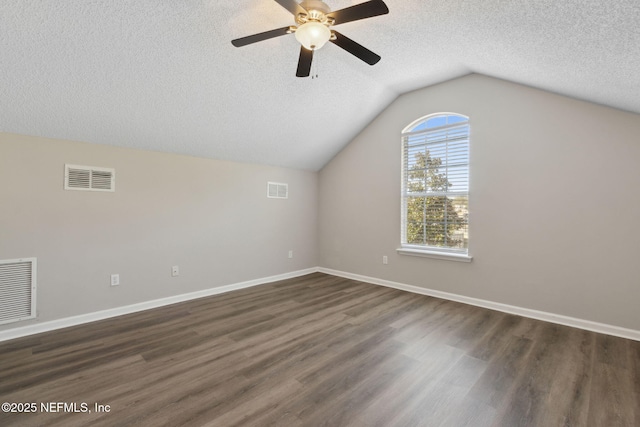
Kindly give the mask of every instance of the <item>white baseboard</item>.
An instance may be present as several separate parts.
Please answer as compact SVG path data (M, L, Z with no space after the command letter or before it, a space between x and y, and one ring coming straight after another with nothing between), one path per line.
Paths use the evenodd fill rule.
M640 341L640 331L620 327L571 317L499 303L430 289L420 287L346 272L320 267L316 271L328 274L410 292L458 302L531 318L586 330L633 340Z
M514 306L410 285L321 267L316 267L277 275L174 296L86 314L9 329L0 332L0 342L31 335L83 324L137 312L195 299L234 291L318 272L415 293L463 303L535 319L633 340L640 341L640 331L620 327L561 315Z
M312 273L317 272L318 268L308 268L310 269L301 270L223 286L139 303L65 318L56 320L43 322L7 330L0 331L0 342L26 336L106 319L186 301L209 296L220 294L282 280L301 276Z

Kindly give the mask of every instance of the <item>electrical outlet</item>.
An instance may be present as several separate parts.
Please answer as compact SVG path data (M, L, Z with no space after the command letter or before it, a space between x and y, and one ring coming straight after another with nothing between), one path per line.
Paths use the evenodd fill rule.
M110 281L111 286L116 286L120 285L120 281L119 274L112 274L111 277L111 283Z
M171 274L173 278L174 277L179 276L179 266L172 266Z
M293 250L289 250L288 255L288 257L289 259L293 258Z
M383 256L382 259L382 263L385 265L389 264L388 263L388 258L387 256Z

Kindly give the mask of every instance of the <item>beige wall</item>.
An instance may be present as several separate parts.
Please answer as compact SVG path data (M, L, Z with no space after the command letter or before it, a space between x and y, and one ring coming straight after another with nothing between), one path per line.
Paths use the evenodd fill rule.
M207 289L299 270L317 266L317 173L297 170L195 158L184 156L0 133L0 259L38 257L38 321L47 321ZM63 191L64 163L116 168L116 193ZM267 199L266 181L288 182L290 196L288 200ZM30 325L33 320L0 326L1 330ZM120 273L120 287L110 287L111 273ZM180 277L171 278L172 265L180 265ZM288 259L289 249L294 250L294 259Z
M640 226L640 116L564 97L479 75L465 77L403 95L377 118L319 173L319 239L320 265L324 267L446 292L640 330ZM418 117L437 112L457 112L471 117L470 253L474 258L470 264L400 255L396 253L400 241L400 131ZM389 265L382 265L382 255L389 256Z
M472 75L401 96L319 173L0 133L0 259L38 257L38 323L319 266L482 299L640 330L640 261L640 229L635 222L640 216L640 116L477 75ZM475 258L470 264L397 255L400 235L400 132L410 121L435 112L457 112L471 117L470 253ZM116 168L116 193L63 191L64 163ZM266 199L266 181L289 182L289 200ZM109 275L120 273L122 285L109 287ZM0 326L0 331L35 323L30 321ZM180 277L170 277L171 265L180 265ZM382 255L389 256L389 265L382 265ZM294 259L287 259L288 249L294 250Z

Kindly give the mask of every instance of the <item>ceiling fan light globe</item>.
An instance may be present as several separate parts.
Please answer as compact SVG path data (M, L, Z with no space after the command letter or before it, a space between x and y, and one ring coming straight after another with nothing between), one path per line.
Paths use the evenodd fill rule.
M295 37L302 46L309 50L316 50L321 48L331 37L331 32L327 26L319 22L311 21L299 26L295 33Z

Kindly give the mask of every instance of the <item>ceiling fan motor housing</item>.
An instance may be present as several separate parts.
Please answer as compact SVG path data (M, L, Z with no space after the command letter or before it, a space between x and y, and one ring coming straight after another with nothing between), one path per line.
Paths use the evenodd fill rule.
M302 25L308 22L318 22L328 27L334 24L334 20L327 16L331 11L328 5L321 1L317 0L309 0L300 4L301 7L305 9L306 13L301 13L296 16L296 22L298 25Z
M323 13L324 14L328 14L331 10L327 4L322 1L318 0L305 0L300 4L305 10L310 11L318 11Z

